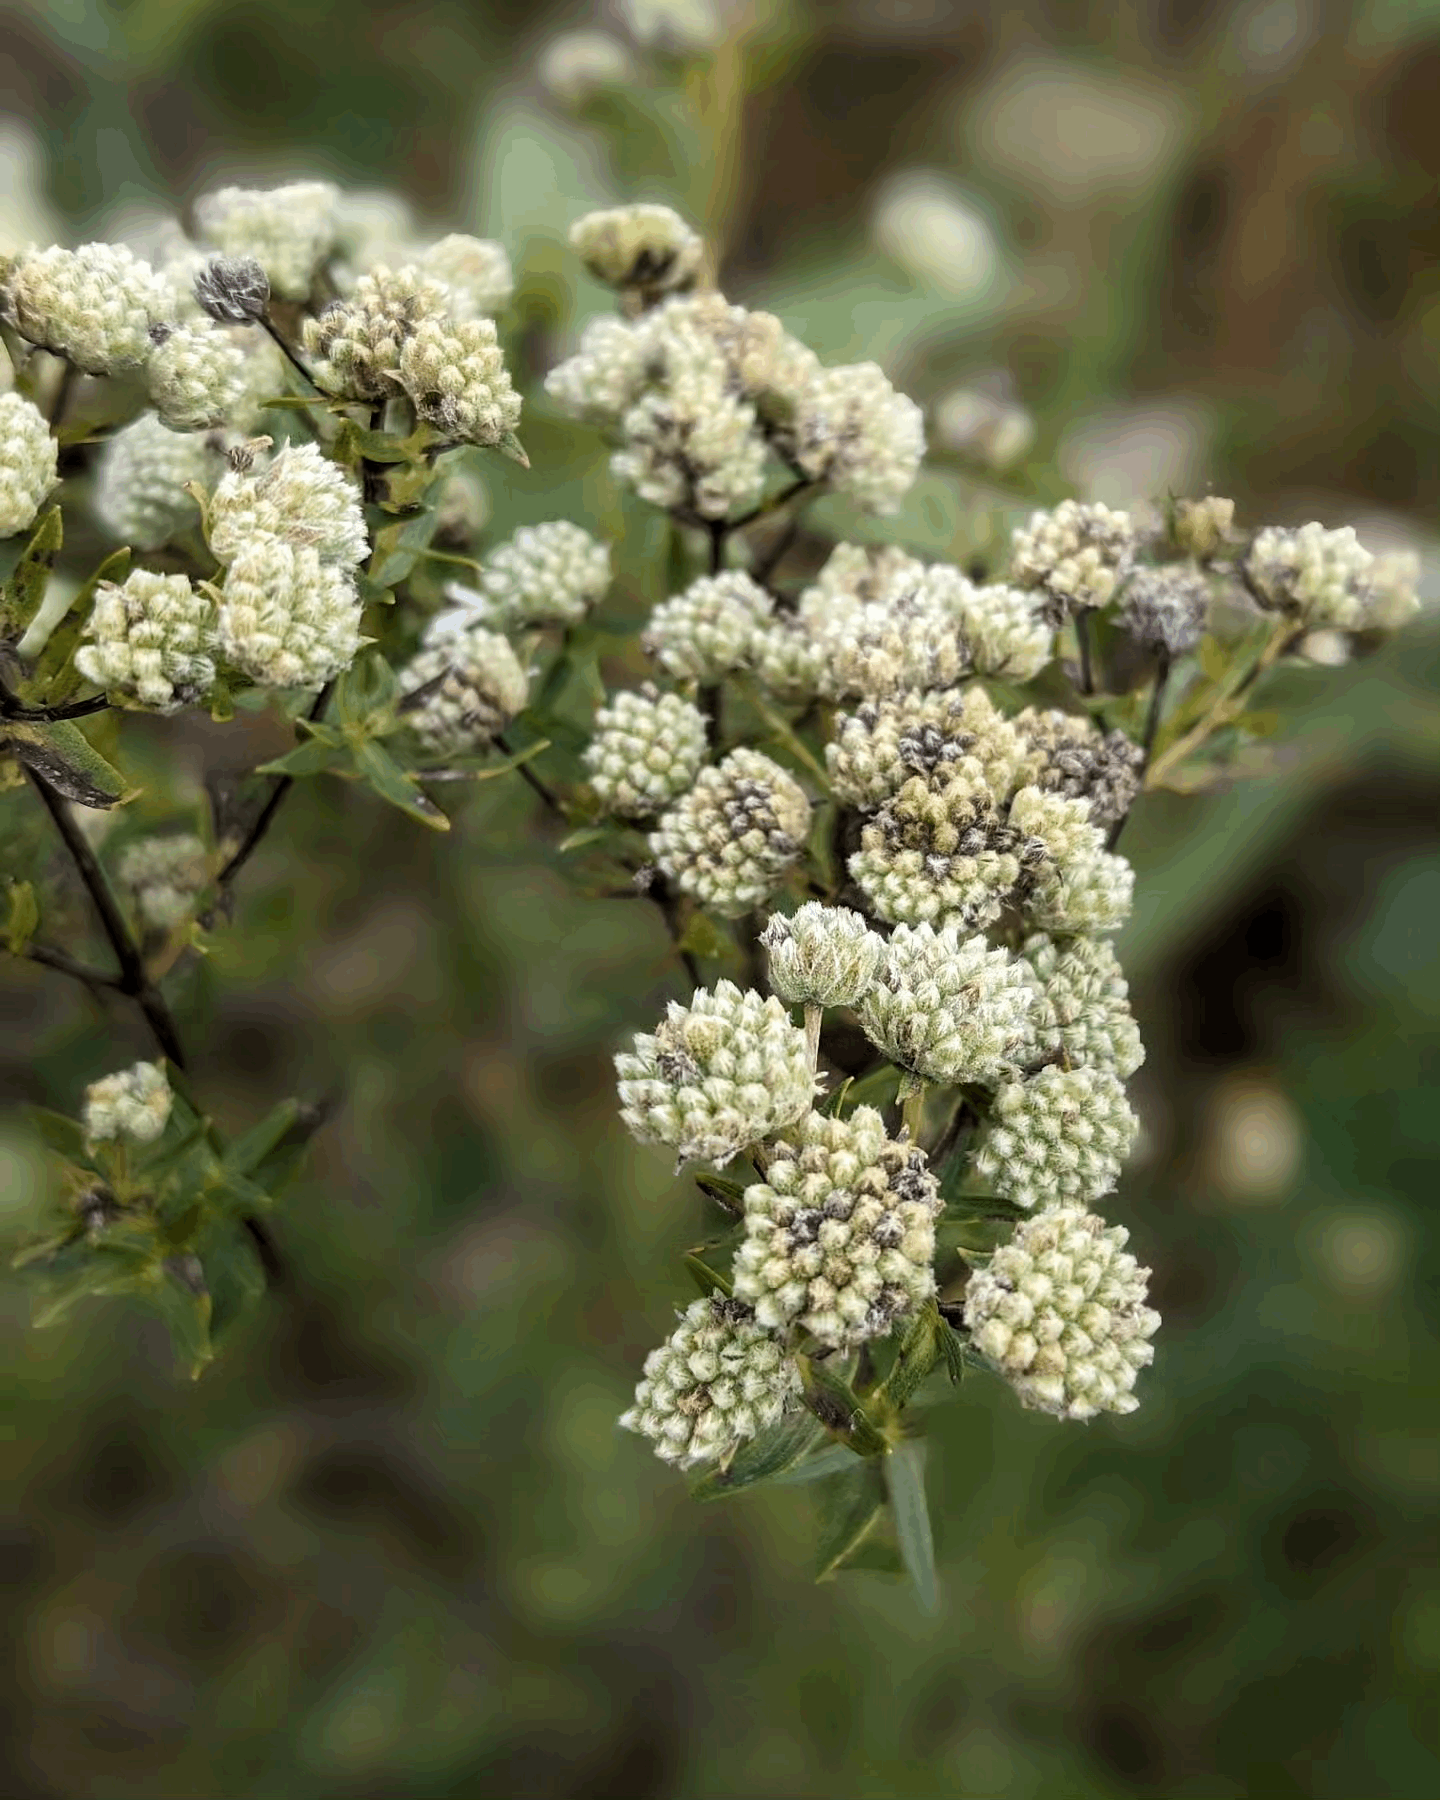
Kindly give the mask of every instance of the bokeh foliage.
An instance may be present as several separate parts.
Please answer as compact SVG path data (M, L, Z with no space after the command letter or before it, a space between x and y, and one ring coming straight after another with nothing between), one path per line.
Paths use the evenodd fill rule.
M227 1130L293 1092L333 1109L276 1223L290 1280L199 1384L176 1381L163 1331L113 1302L38 1334L12 1292L2 1322L13 1432L9 1591L22 1634L9 1791L19 1795L980 1795L1415 1796L1437 1785L1432 1694L1440 1647L1435 1557L1435 1031L1436 628L1425 621L1367 663L1286 674L1272 772L1217 796L1149 798L1126 839L1140 872L1136 918L1119 943L1150 1052L1138 1096L1148 1140L1113 1209L1155 1271L1166 1326L1138 1415L1082 1430L1021 1413L1003 1387L978 1375L932 1421L930 1482L944 1594L934 1620L879 1576L809 1586L812 1493L794 1489L704 1508L614 1424L645 1350L668 1328L675 1258L705 1231L691 1192L617 1125L608 1053L681 986L665 936L644 908L580 896L519 781L481 787L438 839L346 784L306 784L247 875L234 921L174 992L203 1046L195 1077ZM1383 519L1429 547L1440 483L1432 388L1440 306L1434 268L1440 26L1426 7L1265 5L952 10L855 3L766 8L747 63L741 159L726 195L726 282L834 356L876 356L923 400L976 367L1009 367L1041 430L1025 480L1046 493L1148 440L1155 467L1182 452L1251 519ZM185 197L227 168L325 168L352 182L399 182L438 223L503 237L518 263L521 364L543 368L599 300L562 254L563 225L588 202L635 191L698 211L715 198L700 136L662 92L574 121L547 108L529 71L553 20L521 8L67 3L6 8L1 58L16 110L44 137L48 199L73 233L145 193ZM615 626L658 597L658 539L609 486L598 444L539 401L523 427L532 469L490 476L496 539L522 521L569 515L620 538ZM3 965L0 1070L9 1098L72 1109L82 1083L146 1050L136 1027L38 970ZM877 249L867 223L884 177L918 164L942 172L991 224L996 274L984 289ZM1001 77L1015 65L1042 96L1056 71L1122 97L1148 159L1076 187ZM1021 501L940 463L893 530L923 551L986 554ZM178 818L206 766L250 766L288 741L262 718L126 728L160 778L179 744ZM7 1233L19 1236L45 1201L40 1153L15 1112L0 1137Z

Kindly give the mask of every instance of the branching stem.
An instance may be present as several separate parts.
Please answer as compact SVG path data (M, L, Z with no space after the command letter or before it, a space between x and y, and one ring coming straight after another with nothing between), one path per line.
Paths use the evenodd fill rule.
M286 774L273 777L270 792L241 844L222 868L217 878L217 885L222 894L229 888L266 835L280 806L294 783L294 777ZM333 681L321 689L307 716L311 721L317 721L322 717L334 687Z

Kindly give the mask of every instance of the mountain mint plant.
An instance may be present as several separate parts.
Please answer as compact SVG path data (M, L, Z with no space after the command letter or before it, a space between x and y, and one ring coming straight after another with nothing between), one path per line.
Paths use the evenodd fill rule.
M1315 632L1344 633L1357 651L1415 611L1414 567L1317 523L1243 531L1227 499L1173 500L1157 523L1077 499L1017 519L1001 566L929 560L875 535L915 482L924 454L923 412L873 361L829 367L778 318L717 293L703 236L665 205L611 207L574 223L574 253L615 296L529 394L511 352L511 265L504 246L457 234L420 243L405 213L307 182L206 194L154 266L122 243L26 249L0 262L0 750L5 949L138 1010L158 1056L120 1071L104 1051L74 1117L41 1117L66 1193L51 1230L20 1258L57 1313L90 1294L128 1293L159 1309L197 1374L284 1262L270 1212L320 1112L289 1099L237 1138L222 1135L191 1086L173 980L227 924L234 888L296 781L340 776L437 831L467 781L524 779L566 862L598 893L640 897L666 925L684 988L616 1054L619 1123L693 1174L715 1229L685 1260L700 1291L644 1366L623 1420L711 1499L772 1478L823 1482L830 1501L820 1568L895 1565L932 1584L912 1399L976 1364L1057 1420L1093 1420L1139 1406L1159 1320L1115 1212L1138 1123L1125 1090L1145 1054L1112 935L1130 914L1135 874L1118 847L1130 812L1156 789L1190 791L1253 764L1251 694ZM519 433L531 397L582 433L603 432L619 503L602 517L552 517L489 535L481 470L528 463ZM292 723L296 742L238 786L125 829L144 768L130 714L161 747L198 711L220 724L267 707ZM109 946L113 969L80 962L64 947L65 905L29 820L54 830ZM637 621L633 553L660 513L667 546ZM851 516L855 541L824 542L804 525L811 501ZM81 825L86 812L117 816L114 844Z

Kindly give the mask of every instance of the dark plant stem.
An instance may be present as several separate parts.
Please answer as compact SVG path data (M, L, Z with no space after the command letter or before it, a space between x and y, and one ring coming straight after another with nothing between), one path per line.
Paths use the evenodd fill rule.
M163 1055L179 1069L185 1069L186 1060L175 1022L162 995L149 979L143 959L120 910L99 863L72 816L68 802L31 767L25 773L43 800L86 888L120 968L117 989L136 1001Z
M1143 757L1139 773L1142 778L1150 763L1163 709L1164 697L1171 667L1170 657L1162 653L1159 658L1150 697L1141 745ZM1133 805L1113 825L1107 840L1107 850L1114 851L1122 834Z
M312 374L275 325L267 312L261 316L258 322L293 367L301 376L312 390L317 393L321 392Z
M217 878L217 887L224 893L256 850L268 831L280 806L294 783L294 777L286 775L272 777L271 790L240 846L225 864ZM335 686L333 680L321 689L307 716L311 721L318 721L322 716Z
M23 723L63 722L96 715L110 708L110 702L105 695L96 695L85 700L52 707L30 707L0 686L0 718Z
M1074 618L1079 660L1080 690L1083 695L1089 696L1094 694L1094 686L1088 616L1086 609L1078 609Z
M76 370L73 364L67 359L64 363L50 407L48 421L53 430L59 429L72 392Z
M725 546L729 528L723 521L712 520L705 523L709 538L709 565L711 576L716 575L723 569Z
M800 513L798 509L791 516L768 552L752 571L752 578L761 586L765 588L794 544L800 529Z
M81 964L62 952L47 946L31 943L22 951L25 957L77 980L92 990L122 991L120 978Z

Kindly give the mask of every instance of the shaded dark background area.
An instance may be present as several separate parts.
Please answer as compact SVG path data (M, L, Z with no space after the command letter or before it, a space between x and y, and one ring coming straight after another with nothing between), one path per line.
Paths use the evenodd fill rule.
M38 1334L13 1289L0 1316L11 1426L3 1565L22 1655L6 1682L6 1794L41 1799L220 1796L1030 1796L1415 1797L1440 1787L1433 1699L1440 1654L1435 1233L1437 638L1432 612L1368 661L1285 672L1269 773L1216 795L1150 798L1130 828L1140 900L1120 944L1150 1055L1136 1086L1146 1136L1111 1208L1154 1273L1166 1324L1140 1413L1082 1429L1031 1416L979 1375L932 1415L929 1477L946 1601L933 1621L878 1576L808 1586L809 1500L798 1490L703 1509L613 1421L680 1293L676 1255L704 1230L691 1192L624 1136L613 1111L609 1053L678 989L664 938L640 909L580 897L520 785L479 788L439 841L338 784L303 788L246 876L233 926L175 985L209 1104L237 1126L289 1091L336 1105L276 1223L290 1280L201 1383L176 1381L162 1332L118 1302ZM1440 7L1402 3L964 7L914 0L760 7L748 20L733 181L716 200L713 146L688 123L672 75L645 64L635 99L562 109L535 73L555 32L595 23L581 9L67 0L0 8L0 234L82 239L227 178L312 172L403 191L430 224L504 238L521 281L509 328L519 366L538 372L599 301L563 257L567 220L608 197L669 198L723 238L726 288L778 312L829 358L875 357L927 404L958 382L1005 369L1038 422L1031 462L1007 484L936 463L887 537L991 559L1042 473L1115 502L1214 485L1249 521L1352 521L1372 548L1416 547L1436 592ZM0 1072L8 1098L73 1107L82 1083L146 1049L133 1027L38 971L2 964ZM619 609L648 597L642 514L614 502L599 445L532 402L529 474L491 473L492 542L521 520L571 515L623 534ZM160 777L150 823L187 818L205 768L267 754L280 729L131 722L134 760ZM0 1194L14 1236L45 1199L40 1157L15 1110L0 1124ZM854 527L827 501L816 531Z

